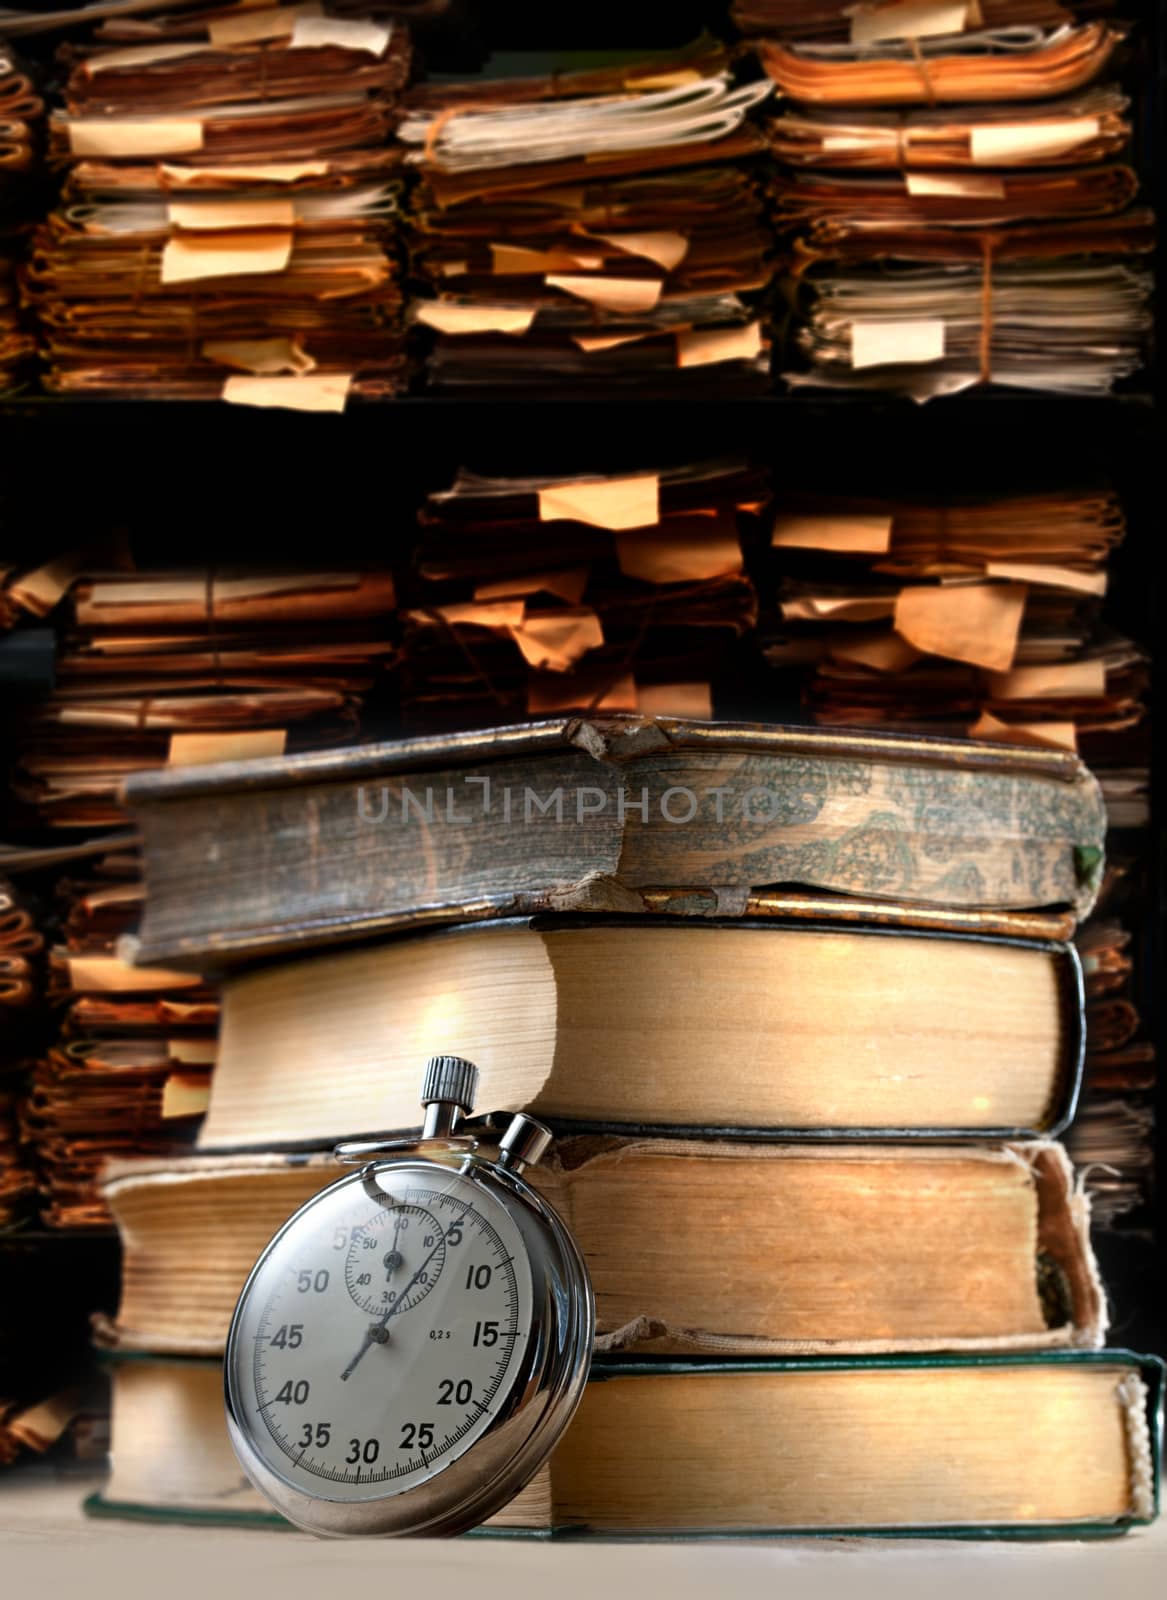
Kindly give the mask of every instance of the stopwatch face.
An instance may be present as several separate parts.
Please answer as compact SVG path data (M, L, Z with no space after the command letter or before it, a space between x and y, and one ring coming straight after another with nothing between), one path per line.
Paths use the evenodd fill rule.
M532 1276L524 1238L508 1210L487 1187L452 1169L401 1165L353 1175L326 1190L293 1218L260 1259L239 1304L228 1348L227 1386L234 1421L267 1467L287 1485L317 1499L349 1502L377 1500L404 1492L442 1473L487 1431L521 1368L532 1321Z

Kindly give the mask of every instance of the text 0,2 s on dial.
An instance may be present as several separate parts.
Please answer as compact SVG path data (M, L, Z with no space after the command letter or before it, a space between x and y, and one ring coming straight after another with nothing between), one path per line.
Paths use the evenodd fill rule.
M253 1483L279 1511L302 1528L324 1535L448 1534L474 1526L502 1508L541 1467L575 1411L586 1379L594 1330L594 1299L580 1252L561 1220L520 1174L548 1148L549 1132L524 1114L513 1117L492 1161L457 1126L473 1108L477 1070L459 1057L435 1057L427 1066L422 1099L427 1118L421 1138L340 1146L337 1158L360 1166L300 1207L266 1247L242 1290L228 1336L225 1377L228 1428L235 1451Z

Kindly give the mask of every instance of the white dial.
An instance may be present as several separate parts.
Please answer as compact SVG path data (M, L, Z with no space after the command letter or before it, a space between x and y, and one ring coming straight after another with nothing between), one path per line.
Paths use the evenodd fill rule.
M485 1432L514 1380L532 1320L532 1281L523 1237L507 1209L480 1184L451 1168L400 1165L367 1176L358 1173L329 1188L294 1218L261 1259L239 1309L227 1377L235 1415L261 1458L288 1485L319 1498L348 1501L382 1499L428 1480L458 1458Z

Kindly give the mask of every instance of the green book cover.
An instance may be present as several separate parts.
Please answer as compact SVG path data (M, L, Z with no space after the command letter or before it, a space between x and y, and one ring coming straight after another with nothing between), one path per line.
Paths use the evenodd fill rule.
M1166 1367L1161 1359L1117 1349L1097 1351L915 1355L746 1361L649 1359L625 1360L597 1358L592 1365L590 1385L627 1383L640 1378L670 1376L716 1380L738 1374L827 1373L960 1369L1129 1367L1142 1379L1146 1395L1146 1439L1149 1445L1149 1490L1145 1510L1102 1521L1014 1522L976 1524L898 1523L894 1526L862 1526L852 1522L813 1526L685 1528L681 1531L615 1531L578 1525L516 1529L491 1527L475 1530L474 1536L569 1539L831 1536L863 1534L887 1538L919 1537L1039 1539L1108 1537L1153 1520L1159 1511ZM120 1499L103 1491L91 1496L84 1509L92 1515L222 1526L289 1527L278 1514L261 1509ZM225 1462L234 1467L218 1411L221 1376L219 1363L193 1358L129 1354L106 1357L117 1383L117 1368L172 1368L184 1383L195 1377L206 1400L208 1426L221 1429Z

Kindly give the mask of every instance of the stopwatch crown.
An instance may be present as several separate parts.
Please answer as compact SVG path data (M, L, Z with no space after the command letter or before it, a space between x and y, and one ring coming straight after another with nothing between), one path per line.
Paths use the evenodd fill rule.
M440 1055L430 1058L426 1065L421 1098L423 1107L438 1103L455 1105L466 1116L472 1112L475 1104L479 1074L477 1066L467 1059L450 1055Z

